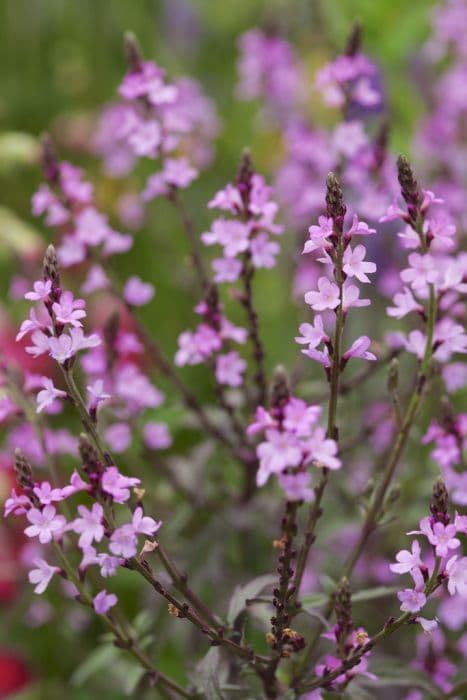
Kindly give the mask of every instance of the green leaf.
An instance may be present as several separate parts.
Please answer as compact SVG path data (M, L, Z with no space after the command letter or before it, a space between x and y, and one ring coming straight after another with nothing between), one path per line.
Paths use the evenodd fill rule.
M246 601L256 597L268 586L276 582L277 578L278 577L268 573L267 575L259 576L243 586L237 586L230 601L227 617L228 624L233 625L240 614L246 607Z
M223 675L221 667L221 655L219 647L212 647L197 666L194 676L196 685L203 691L206 700L225 700L222 693L221 686Z
M104 645L95 649L76 669L71 678L71 684L77 686L83 685L90 677L99 671L109 667L117 658L119 654L119 650L114 645Z
M399 589L398 587L382 586L358 591L352 595L352 603L364 602L390 596L395 595ZM328 600L329 595L323 592L321 593L315 593L305 596L302 600L303 607L307 610L313 608L324 606Z

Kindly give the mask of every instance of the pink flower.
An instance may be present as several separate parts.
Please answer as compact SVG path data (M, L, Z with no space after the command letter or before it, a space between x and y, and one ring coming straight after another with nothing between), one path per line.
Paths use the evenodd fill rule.
M364 307L370 305L371 301L368 299L359 299L360 292L359 288L354 285L350 284L344 284L343 291L343 308L345 312L352 307Z
M409 333L407 339L405 339L404 344L407 351L414 354L421 360L425 354L426 342L426 336L422 332L418 330L414 330Z
M217 283L222 283L226 282L231 283L236 282L242 270L242 265L241 261L234 258L219 258L212 261L212 267L215 273L214 280Z
M343 270L348 277L355 277L361 282L366 283L370 283L370 280L365 273L374 273L376 270L376 265L372 262L364 262L366 251L365 247L361 244L352 249L350 246L345 249L344 256L344 263Z
M27 512L26 516L31 525L25 529L25 534L29 537L38 537L40 544L46 544L51 541L55 537L59 537L65 528L66 522L65 518L61 515L57 515L55 507L51 505L47 505L41 510L34 507Z
M456 593L463 598L467 598L467 557L458 558L456 554L448 560L446 567L446 571L448 574L448 590L451 595L455 595Z
M125 524L115 530L112 534L110 539L109 548L112 553L116 555L120 555L126 559L133 557L136 553L137 549L137 538L134 530L132 524Z
M132 276L126 282L123 293L125 301L129 304L135 306L141 306L146 304L154 297L155 291L153 284L143 282L138 276Z
M329 353L327 346L325 346L324 351L319 351L313 348L303 349L301 352L310 358L320 363L325 369L329 369L331 367L331 363Z
M371 341L369 337L365 336L361 336L353 342L351 346L342 356L344 361L345 362L352 357L356 357L372 361L374 361L378 358L372 353L367 351L367 348L371 345Z
M162 521L156 521L152 518L148 516L144 516L143 510L141 507L137 507L133 514L132 521L132 525L133 529L136 534L143 534L148 536L152 536L158 531L162 524Z
M351 227L347 232L345 237L349 238L354 235L370 235L376 233L376 229L369 228L368 224L358 219L357 215L354 214Z
M312 502L314 499L314 491L310 484L310 474L307 472L300 472L296 474L279 474L279 482L286 495L287 501L293 501L302 500L306 502Z
M31 570L28 575L29 582L35 585L34 592L37 594L42 594L47 588L54 574L60 572L59 568L48 564L45 560L38 558L33 560L33 563L37 568Z
M233 257L247 250L249 246L250 229L248 225L238 220L231 220L219 219L213 222L212 229L212 235L216 237L216 242L224 247L224 255L227 257Z
M56 389L51 379L47 377L42 377L41 382L44 389L38 392L37 399L38 405L36 411L38 413L52 405L56 399L67 397L67 392L62 390Z
M333 135L332 142L334 150L337 155L341 154L345 157L351 159L355 157L360 150L368 144L368 138L365 132L361 121L346 121L340 123L336 128Z
M396 559L398 563L389 565L390 570L395 573L402 574L410 572L413 568L420 567L422 563L420 556L421 549L418 540L414 540L412 543L411 552L407 550L401 550L396 555Z
M63 333L58 337L52 337L48 339L49 353L55 360L61 364L75 355L78 351L100 345L101 339L95 334L85 337L81 328L70 328L70 334Z
M4 517L7 517L11 514L18 515L26 513L31 505L29 498L24 494L17 495L15 489L12 489L10 497L5 501L4 508Z
M137 156L157 157L158 149L161 143L162 137L161 129L158 123L152 120L140 121L136 122L133 130L128 139L128 143Z
M277 424L270 414L262 406L258 406L256 409L254 421L249 425L246 431L248 435L252 435L261 432L270 428L276 428Z
M261 486L265 484L271 474L280 472L289 467L295 467L299 465L302 459L302 450L296 438L287 433L282 433L273 429L266 430L266 441L261 443L257 447L257 455L260 463L257 475L257 485Z
M61 294L60 302L56 302L52 305L52 309L58 322L62 324L69 324L75 327L82 327L81 319L86 317L85 306L85 301L81 299L74 299L72 292L66 291Z
M63 500L63 494L61 489L57 488L52 488L51 484L47 481L44 481L38 485L34 486L33 491L43 506L48 505L54 502L59 502Z
M102 379L97 379L93 384L86 387L88 394L90 398L89 406L89 410L95 411L100 403L101 403L112 397L104 391L104 383Z
M132 437L130 428L127 423L119 422L113 424L106 429L104 435L106 441L114 452L119 453L119 454L127 450L131 442Z
M387 315L400 319L412 311L423 312L423 307L416 301L411 292L406 286L402 292L396 293L393 299L394 307L386 307Z
M320 406L310 406L304 401L295 397L291 397L284 409L284 414L283 427L287 430L299 436L306 437L310 435L311 429L318 419L322 410Z
M239 353L234 350L223 355L219 355L216 359L216 371L215 369L216 379L219 384L235 387L241 386L243 382L243 374L247 365L244 359L240 357Z
M274 241L270 241L267 234L263 232L254 237L250 244L250 248L252 263L255 268L263 268L270 269L274 267L276 263L275 257L276 257L280 250L280 245Z
M126 501L130 496L129 488L136 486L140 483L140 479L131 477L127 477L121 474L115 466L109 466L104 472L101 481L102 490L112 496L115 502L122 503Z
M46 334L39 330L37 330L32 333L31 338L33 345L25 347L26 352L36 358L41 355L45 353L49 352L50 348L49 343L50 338Z
M340 304L340 296L338 286L325 277L320 277L317 283L318 291L310 291L305 294L305 303L309 304L315 311L322 311L326 309L335 309Z
M408 612L415 613L422 609L426 602L426 595L422 591L418 591L415 589L405 589L397 593L397 595L402 604L400 608L403 612Z
M44 280L39 280L33 283L33 291L28 292L24 295L26 299L33 301L47 301L50 293L52 289L52 283L50 279Z
M387 212L384 216L380 217L379 222L387 222L399 219L406 220L407 218L407 213L398 206L397 202L393 202L388 208Z
M83 549L91 545L93 541L100 542L104 535L103 518L104 514L102 506L95 502L90 509L82 505L78 505L78 512L81 517L74 520L71 524L72 530L80 535L78 544Z
M119 566L123 564L125 561L124 559L103 553L97 555L97 558L100 569L101 576L105 578L111 576L115 575Z
M325 437L325 431L323 427L318 427L311 438L307 440L305 444L308 452L307 463L312 461L316 462L316 466L321 467L326 467L332 470L338 470L341 466L341 461L336 457L338 450L337 443L333 440Z
M164 178L167 183L178 188L187 188L198 175L198 171L192 167L186 158L182 157L180 158L169 158L165 160L163 172Z
M295 341L300 344L306 344L310 348L315 348L322 342L329 342L329 336L324 332L324 328L322 318L320 315L316 315L313 324L308 323L304 323L299 326L299 332L303 335L295 337Z
M417 253L413 253L409 255L408 259L410 267L405 269L401 273L401 279L405 282L411 285L413 289L419 289L424 288L427 284L436 282L438 275L438 270L435 260L431 255L427 254L423 255Z
M44 324L38 319L35 308L31 308L29 314L29 319L25 320L21 323L20 329L16 337L16 341L21 340L24 336L30 332L36 331L40 331L44 328Z
M93 606L96 613L101 615L105 615L108 613L109 609L113 607L117 604L118 600L116 594L108 594L106 590L104 589L95 596L93 600Z
M436 619L430 620L426 618L422 617L416 617L416 621L420 624L423 630L426 634L431 635L434 630L438 627L438 622Z
M321 215L318 220L318 225L311 225L308 230L310 235L304 246L303 254L309 253L324 247L328 239L333 233L333 219Z
M217 192L212 200L208 204L208 208L218 208L222 210L230 211L233 213L239 213L243 208L243 204L241 196L237 188L228 183L226 188Z
M442 557L449 556L449 550L455 549L459 547L461 543L459 539L455 537L457 530L456 526L452 524L445 525L440 522L435 522L432 527L432 531L428 533L428 539L431 544L436 547L436 555Z
M151 449L165 449L170 447L172 443L172 439L167 425L164 423L148 422L144 427L143 433L145 445Z

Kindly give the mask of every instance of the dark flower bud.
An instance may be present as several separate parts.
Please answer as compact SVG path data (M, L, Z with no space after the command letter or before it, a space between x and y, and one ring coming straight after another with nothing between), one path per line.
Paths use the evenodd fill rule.
M88 471L92 471L99 470L100 461L99 456L96 450L89 440L86 434L81 433L79 437L78 444L79 453L84 467Z
M360 22L356 21L354 24L350 34L348 38L344 54L351 57L359 53L361 49L362 39L362 27Z
M388 148L390 132L390 123L385 119L378 130L374 143L374 155L375 161L374 166L375 170L379 170L382 166L385 160Z
M449 504L449 497L447 489L443 479L440 476L435 482L433 486L431 502L430 503L430 510L435 520L445 524L449 523L450 517L448 512Z
M59 288L60 286L59 270L58 261L55 248L51 243L47 248L44 256L43 263L43 276L44 280L51 280L54 289Z
M143 59L138 41L134 33L127 31L124 35L124 45L129 68L131 72L139 73L142 69Z
M337 638L339 642L345 642L345 641L352 630L352 610L350 585L347 577L343 577L340 581L335 596L335 601L334 605L338 629L337 634Z
M280 408L290 399L290 388L288 376L283 366L280 365L275 369L272 380L271 391L271 406L274 408Z
M33 489L33 480L31 464L20 448L16 448L15 453L15 473L18 484L23 488L29 489Z
M421 195L418 184L411 166L407 158L403 155L399 155L397 162L398 179L401 189L401 193L407 204L417 207L421 201Z
M109 316L106 321L103 330L104 337L106 344L109 349L113 349L118 335L120 324L120 316L118 311L114 310Z
M59 182L60 174L59 163L53 141L49 134L43 134L41 138L41 159L44 176L51 183L56 184Z
M387 385L389 392L393 392L397 390L398 385L399 373L399 362L397 358L393 358L390 363L389 367Z
M343 197L343 191L340 183L334 173L330 172L327 177L326 184L326 202L327 216L332 218L337 225L341 225L346 212L346 208Z
M249 202L252 183L252 177L254 173L251 155L249 149L244 149L240 162L236 180L237 187L240 193L245 209L248 209Z

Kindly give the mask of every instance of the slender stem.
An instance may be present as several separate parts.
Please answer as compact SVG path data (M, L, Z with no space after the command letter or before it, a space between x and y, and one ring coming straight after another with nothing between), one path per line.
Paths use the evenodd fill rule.
M191 248L191 254L201 288L204 290L208 285L209 281L205 269L198 238L196 234L193 222L187 212L183 201L177 189L173 188L168 198L179 215L185 232Z
M344 244L341 230L337 235L336 253L334 269L335 278L339 289L339 304L336 310L336 317L334 334L328 410L327 437L338 441L337 412L341 371L342 339L345 321L343 305L343 295L344 279L343 266ZM296 602L308 559L310 549L316 538L315 531L317 523L322 513L321 503L329 478L328 469L323 468L319 482L315 489L315 498L310 507L306 524L304 542L299 552L294 582L295 592L290 601L291 609ZM298 612L299 608L296 605L294 613Z
M118 647L127 650L151 675L155 685L159 684L175 692L180 696L184 698L194 698L196 695L186 690L172 679L157 669L131 636L125 633L120 625L110 614L99 616L115 637ZM91 596L76 574L61 546L55 542L54 549L58 559L69 580L76 586L80 596L80 600L83 604L92 608L93 603Z
M243 281L244 291L242 302L246 312L248 324L249 335L253 348L253 352L256 368L254 379L257 389L256 401L257 405L265 406L267 395L267 386L264 362L265 355L264 348L259 333L258 316L253 303L253 295L252 282L254 274L254 268L251 262L251 255L250 251L245 251L243 259L243 265L241 275Z
M271 635L272 647L275 653L271 659L263 679L264 687L267 697L272 698L277 696L276 672L283 654L286 639L284 633L289 626L290 616L288 610L291 591L290 586L293 575L292 565L296 554L293 548L293 543L297 530L296 517L300 502L287 502L285 514L282 523L282 537L280 541L281 545L278 570L279 576L279 586L274 592L273 604L276 610L275 615L271 620L272 624Z
M399 430L396 436L383 471L382 476L375 491L361 528L360 535L344 566L341 576L350 577L365 548L367 541L376 528L381 511L384 505L385 497L406 444L412 427L414 423L422 401L424 388L431 364L433 348L433 338L437 309L437 302L433 285L430 285L428 314L427 315L427 339L423 358L416 378L415 389L410 399ZM318 642L322 625L318 620L316 631L309 643L307 652L302 661L301 668L305 668L308 664L314 648ZM326 620L331 616L333 609L332 597L331 595L323 611L323 616Z

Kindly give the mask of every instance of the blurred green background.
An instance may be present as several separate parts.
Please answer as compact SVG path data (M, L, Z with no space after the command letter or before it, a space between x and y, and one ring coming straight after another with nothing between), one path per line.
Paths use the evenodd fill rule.
M216 189L233 177L242 148L250 145L258 169L270 174L277 156L275 139L257 127L256 105L235 101L237 39L244 30L256 26L274 26L291 41L313 69L341 49L355 19L362 20L365 51L383 68L393 121L392 144L397 149L408 149L412 128L423 107L410 75L416 53L428 33L430 2L399 0L132 0L0 0L0 202L47 239L51 234L30 216L30 198L41 179L39 168L17 152L12 155L3 135L8 131L36 135L51 129L65 156L86 165L93 179L99 178L99 162L81 151L80 130L104 103L112 100L126 65L121 42L125 29L135 32L146 56L166 67L169 75L191 75L200 81L217 106L223 127L216 144L216 162L187 193L187 207L195 217L200 233L210 219L204 205ZM0 643L11 644L26 655L35 675L46 678L43 684L21 696L27 698L90 700L96 697L118 699L126 696L108 685L105 668L115 661L113 655L93 662L70 684L63 684L86 658L87 641L100 635L97 623L84 638L67 628L54 637L53 627L25 628L20 621L32 597L29 591L13 610L0 610ZM131 270L156 284L157 298L142 314L152 330L163 328L159 341L172 354L179 331L193 324L192 306L197 302L190 276L181 260L186 256L185 242L171 210L162 203L153 205L144 228L137 234L134 252L118 260L116 269L123 279ZM298 354L293 340L300 311L290 311L290 276L260 272L257 291L270 368L279 362L292 363ZM172 620L157 613L161 640L156 651L163 669L183 680L176 647L166 640L175 627ZM0 289L5 299L14 261L4 244L11 229L0 214ZM101 204L110 211L119 186L107 181L97 189ZM185 375L201 389L208 380L205 372L190 369ZM127 607L133 612L133 584L128 580ZM119 659L120 677L132 675ZM16 321L22 316L24 306L11 311Z

